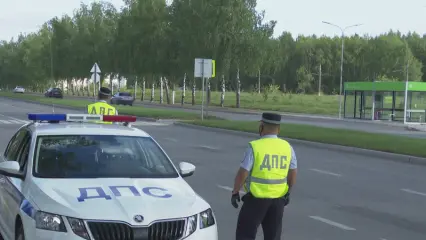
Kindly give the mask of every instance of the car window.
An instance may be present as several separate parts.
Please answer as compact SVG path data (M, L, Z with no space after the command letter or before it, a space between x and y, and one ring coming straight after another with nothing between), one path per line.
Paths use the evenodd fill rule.
M131 95L131 94L127 92L126 92L119 93L119 96L123 96L130 97Z
M174 178L179 176L174 167L165 154L151 138L147 137L140 137L118 136L110 135L106 136L92 135L64 135L62 136L39 136L37 139L33 173L35 177L46 178Z
M54 91L61 92L61 89L57 88L53 88L52 90Z
M28 132L25 128L21 129L15 134L15 135L10 142L5 152L5 156L8 161L17 161L17 159L21 145L23 144L23 141L26 136Z
M23 142L21 150L17 159L20 165L20 171L23 172L27 164L28 160L29 151L31 143L31 135L28 133L25 138Z

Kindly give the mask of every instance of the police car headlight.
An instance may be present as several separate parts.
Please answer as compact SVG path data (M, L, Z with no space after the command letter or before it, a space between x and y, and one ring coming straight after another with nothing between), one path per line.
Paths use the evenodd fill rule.
M206 228L214 225L215 224L215 220L212 209L211 208L207 209L207 210L200 213L200 229Z
M186 227L184 237L187 237L196 231L197 227L197 215L193 215L193 216L188 217L186 223Z
M43 212L38 210L35 214L35 218L36 228L46 230L61 232L67 232L64 223L62 216L54 214Z
M69 217L67 217L70 226L74 233L82 238L89 240L90 238L87 230L83 220Z

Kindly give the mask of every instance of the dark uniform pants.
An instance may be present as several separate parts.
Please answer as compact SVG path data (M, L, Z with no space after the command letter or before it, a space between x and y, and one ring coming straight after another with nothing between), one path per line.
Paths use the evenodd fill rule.
M255 240L259 225L262 225L264 240L281 240L282 222L285 201L283 198L271 199L264 199L256 198L249 193L242 197L243 204L238 217L236 233L236 240Z

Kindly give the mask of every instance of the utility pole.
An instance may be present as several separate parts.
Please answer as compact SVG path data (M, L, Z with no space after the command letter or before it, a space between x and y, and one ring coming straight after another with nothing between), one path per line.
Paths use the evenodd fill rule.
M261 92L261 76L260 69L259 67L258 74L258 94L262 93Z
M341 54L340 73L340 82L339 101L339 119L341 119L342 105L342 97L343 79L343 70L344 52L344 35L346 30L350 28L363 25L364 24L357 24L348 26L343 28L330 22L322 21L325 25L326 24L339 28L341 31L341 42L342 40L341 49Z
M319 68L319 81L318 92L318 96L321 96L321 87L322 73L322 67L320 66L322 66L320 63Z

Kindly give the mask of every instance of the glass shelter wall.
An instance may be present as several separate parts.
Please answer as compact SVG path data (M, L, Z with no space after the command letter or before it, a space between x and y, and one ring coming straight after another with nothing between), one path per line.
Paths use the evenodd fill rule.
M344 116L345 118L364 119L371 120L372 93L367 91L346 91L345 104L345 109Z
M408 92L408 94L407 99L408 97L407 106L407 117L406 121L412 123L425 123L426 117L426 92Z

